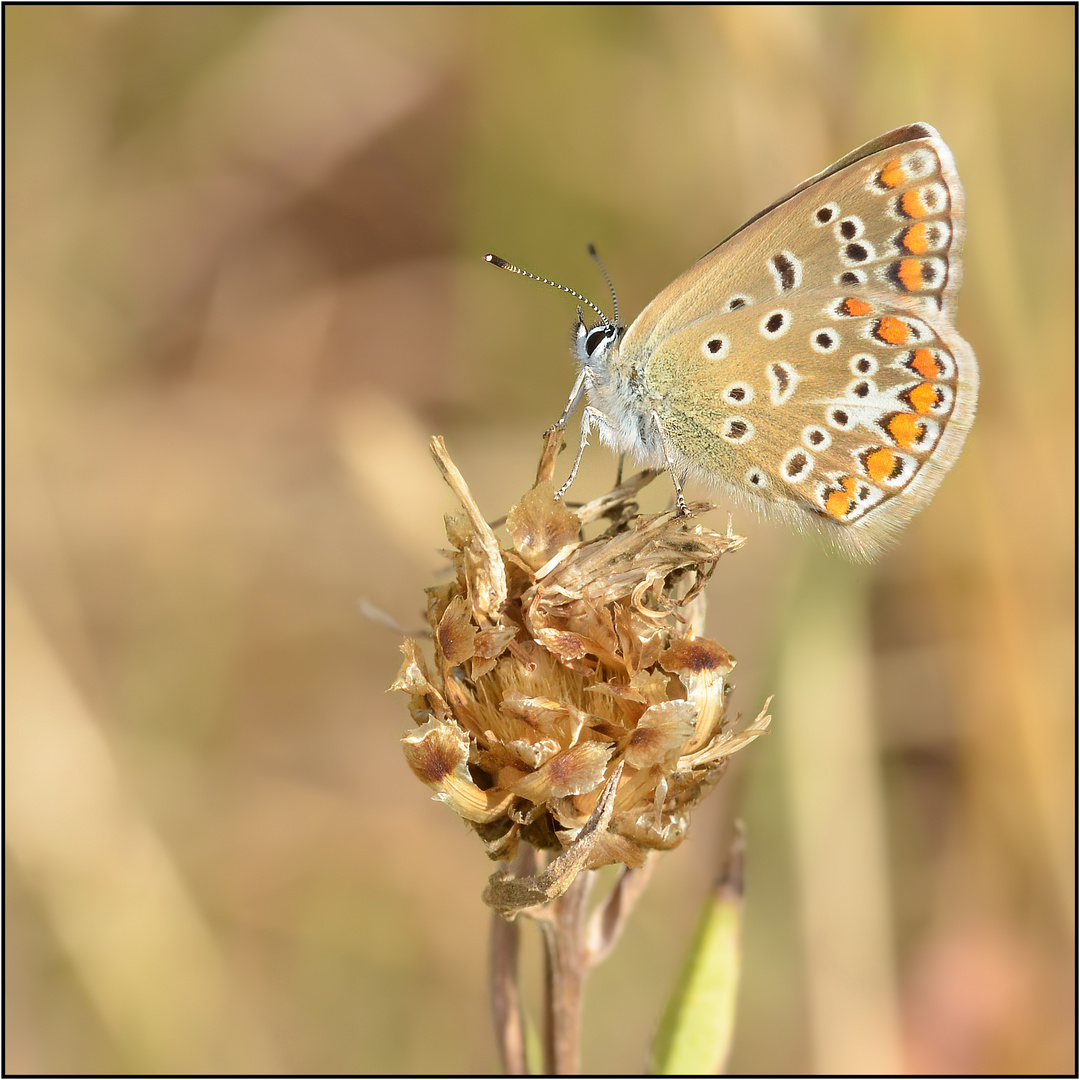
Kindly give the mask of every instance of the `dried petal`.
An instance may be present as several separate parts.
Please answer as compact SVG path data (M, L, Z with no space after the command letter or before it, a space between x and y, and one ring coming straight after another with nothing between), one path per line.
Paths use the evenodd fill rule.
M624 758L629 765L642 770L654 764L661 764L678 757L681 750L693 734L696 712L695 706L691 702L675 700L653 705L645 712L628 738L624 751Z
M415 719L421 714L430 709L440 719L448 718L449 710L443 696L431 682L418 644L410 639L406 639L401 646L405 659L395 680L388 689L393 690L402 690L412 695L410 710Z
M472 682L476 683L489 673L498 663L498 658L482 658L478 656L474 656L469 667L469 674Z
M615 863L622 863L631 868L638 869L644 866L648 853L648 849L620 834L609 830L597 837L589 858L586 864L586 869L594 869Z
M577 543L580 526L578 519L561 502L554 499L553 485L545 480L530 489L516 506L507 514L506 529L514 542L517 555L533 570L540 568L568 545Z
M679 767L695 768L726 758L768 731L772 719L767 710L772 699L771 695L756 718L741 732L726 732L713 740L704 749L690 753L679 761Z
M688 696L696 704L698 717L695 737L685 752L691 753L703 747L721 727L725 698L725 677L735 666L735 659L717 643L705 638L689 638L677 641L659 657L659 663L666 670L676 673L688 691Z
M483 791L473 781L467 769L469 746L467 737L454 722L433 720L403 736L406 761L417 776L436 791L435 799L448 803L461 817L474 822L491 822L503 815L510 801L510 794L499 791Z
M685 837L688 825L688 818L682 814L673 815L657 823L651 816L643 813L636 820L620 819L618 827L623 836L649 849L662 850L669 850L679 845Z
M474 645L475 655L487 659L498 658L519 632L517 626L502 626L481 631L476 634Z
M433 719L427 723L406 733L402 740L405 745L405 755L407 762L417 776L429 786L440 786L448 775L465 770L469 755L469 741L464 732L453 722Z
M561 747L568 747L576 744L582 728L593 719L590 715L569 702L546 697L528 697L516 691L506 694L500 708L503 713L523 719L531 728L557 738Z
M400 648L405 657L397 676L388 690L401 690L414 695L424 695L438 692L430 681L425 662L417 642L411 639L405 639Z
M561 753L547 762L537 771L513 784L513 793L536 803L568 795L573 795L597 789L603 782L605 768L615 748L609 744L590 741L581 743Z
M541 739L537 740L514 740L507 745L517 754L518 758L532 769L537 769L559 752L560 744L552 739Z
M459 596L451 601L442 616L436 634L436 641L445 663L451 667L459 665L474 655L477 630L470 617L471 607L466 598Z
M566 660L583 658L589 654L591 642L582 635L568 631L539 628L536 632L536 638L556 656Z
M494 625L508 596L506 575L499 545L494 533L484 518L460 472L449 457L443 439L436 437L431 440L431 451L443 475L461 503L472 532L472 537L455 522L455 531L464 535L464 546L460 548L465 557L469 586L469 594L475 614L478 619Z
M728 674L735 666L736 662L729 652L715 642L705 638L683 638L675 641L659 658L660 665L669 672L680 674L718 673L722 675Z
M458 551L464 551L475 535L466 515L459 513L446 513L444 517L444 526L447 538L453 547Z

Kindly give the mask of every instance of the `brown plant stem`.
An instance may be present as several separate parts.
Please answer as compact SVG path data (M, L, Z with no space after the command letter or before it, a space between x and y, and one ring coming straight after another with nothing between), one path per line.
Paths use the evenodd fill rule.
M508 920L496 911L492 911L491 920L490 986L493 1024L503 1075L528 1075L524 1017L520 993L518 967L520 931L518 922ZM524 876L534 873L536 868L536 851L531 845L522 843L510 867L513 873Z
M579 875L563 895L551 903L538 920L542 931L545 956L545 1021L544 1044L545 1071L553 1075L579 1075L583 989L587 967L584 948L585 909L593 874L587 872Z
M590 916L584 935L584 953L586 966L590 969L604 960L616 945L630 915L648 883L657 864L655 856L650 856L641 868L623 867L618 881L608 898Z
M518 981L519 925L492 911L491 918L491 1003L495 1033L503 1075L524 1075L528 1074L524 1029Z

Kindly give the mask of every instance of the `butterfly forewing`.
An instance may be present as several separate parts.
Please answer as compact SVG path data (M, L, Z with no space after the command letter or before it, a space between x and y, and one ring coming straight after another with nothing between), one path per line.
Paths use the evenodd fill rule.
M892 134L923 136L893 144L885 135L795 190L700 259L651 302L626 333L622 351L647 351L667 334L697 318L740 307L771 302L809 287L833 286L848 291L861 288L917 302L928 314L948 312L960 282L959 256L963 239L963 194L949 149L929 125L913 125Z

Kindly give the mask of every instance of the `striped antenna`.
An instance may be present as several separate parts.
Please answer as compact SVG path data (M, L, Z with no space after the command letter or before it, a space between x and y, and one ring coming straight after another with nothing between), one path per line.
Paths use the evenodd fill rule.
M514 265L496 255L490 253L485 255L485 260L503 269L537 281L572 295L599 315L605 326L613 325L605 314L591 301L570 287L536 275Z
M604 278L607 283L613 300L614 318L615 325L618 326L619 322L617 298L615 289L612 280L599 256L597 250L591 242L588 246L588 252L598 266Z

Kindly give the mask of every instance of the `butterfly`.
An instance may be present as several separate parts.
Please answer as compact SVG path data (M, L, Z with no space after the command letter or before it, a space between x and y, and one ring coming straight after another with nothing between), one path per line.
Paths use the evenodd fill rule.
M589 326L580 307L574 336L579 375L558 426L563 427L587 395L578 454L563 492L572 483L591 429L609 446L646 466L670 470L680 510L687 511L681 488L688 477L703 481L738 502L797 529L817 529L852 559L872 559L893 541L910 518L928 503L961 451L975 415L979 374L973 350L954 327L964 233L964 197L951 152L930 124L918 123L893 130L862 146L767 207L702 257L649 303L627 330L605 314L570 288L539 278L582 299L601 317ZM490 254L488 262L536 278Z

